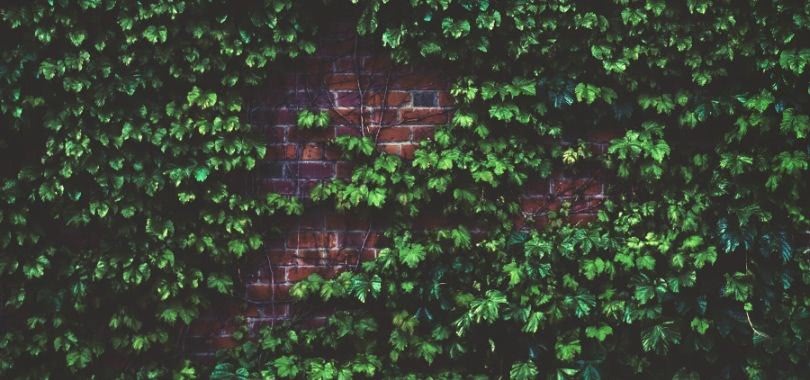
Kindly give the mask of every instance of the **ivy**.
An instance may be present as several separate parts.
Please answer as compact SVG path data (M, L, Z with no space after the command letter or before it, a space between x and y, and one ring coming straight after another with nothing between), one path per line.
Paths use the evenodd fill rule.
M806 5L776 0L729 5L709 1L576 3L460 1L254 2L238 7L218 2L157 2L148 6L106 0L15 4L3 8L0 114L5 127L0 134L0 263L2 311L0 374L3 378L118 377L331 378L798 378L808 371L808 181L808 41L810 18ZM311 327L297 318L267 329L220 356L212 372L172 355L179 328L236 286L232 272L240 257L260 249L268 216L302 211L298 202L272 194L264 198L245 195L232 184L261 161L265 151L244 115L251 108L246 94L262 85L277 60L315 53L316 15L355 14L357 31L387 51L398 62L446 69L457 105L450 123L420 145L412 162L380 153L370 137L341 136L333 141L356 165L352 177L318 185L311 198L327 207L375 216L389 241L376 260L365 261L330 280L314 275L290 289L301 304L329 314L323 326ZM574 179L599 174L608 179L607 196L591 224L569 224L582 193L530 216L519 205L530 181L548 179L555 172ZM301 111L296 122L304 129L329 126L328 113ZM600 146L586 142L608 129L618 132ZM416 222L428 218L444 221L440 228L424 229ZM130 363L119 368L107 364L123 357Z
M4 126L0 135L0 306L0 378L195 378L203 374L178 348L184 329L206 309L233 297L240 257L260 249L273 214L299 213L302 207L295 199L248 194L238 185L263 157L267 149L244 113L252 99L248 97L269 75L265 62L312 52L311 27L289 1L279 1L231 7L221 3L160 1L147 5L105 0L37 1L5 5L0 13L0 33L4 34L0 59L0 117Z

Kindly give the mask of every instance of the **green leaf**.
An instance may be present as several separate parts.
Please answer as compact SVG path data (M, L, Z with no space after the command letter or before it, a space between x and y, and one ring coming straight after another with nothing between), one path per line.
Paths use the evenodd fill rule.
M210 173L210 170L206 167L199 167L194 170L194 177L198 182L202 182L206 180Z
M585 331L586 332L586 336L590 338L594 338L601 342L605 340L607 336L612 334L613 330L611 326L607 325L601 325L597 327L591 326L587 327Z
M672 346L679 343L681 338L680 332L675 326L673 321L666 321L641 331L641 340L643 351L654 351L661 355L667 354L671 347Z

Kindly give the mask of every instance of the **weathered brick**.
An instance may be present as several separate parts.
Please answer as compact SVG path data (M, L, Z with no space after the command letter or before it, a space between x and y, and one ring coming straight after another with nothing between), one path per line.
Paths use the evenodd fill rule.
M341 156L341 151L336 145L330 144L324 148L324 159L329 160L336 160L340 158Z
M401 157L409 160L414 158L416 149L417 149L418 145L416 144L402 144L400 150L401 148Z
M285 126L272 126L265 129L268 140L268 142L273 143L282 143L286 141L287 129L289 128Z
M354 164L344 161L339 161L336 165L336 178L345 179L350 178L352 174L354 168Z
M396 67L385 54L372 54L367 41L353 39L353 25L347 22L341 27L330 27L326 43L321 43L315 56L303 58L293 66L294 73L275 75L265 95L265 103L250 109L250 121L265 128L269 152L259 171L263 178L262 189L304 199L306 212L301 216L279 217L273 222L287 231L266 242L264 254L257 255L242 269L246 297L253 306L227 311L246 315L252 330L288 317L293 313L289 291L290 286L313 273L328 277L377 257L379 249L391 243L374 231L384 229L386 221L363 214L340 214L329 208L320 208L306 200L312 187L335 178L347 179L351 176L354 163L342 160L339 148L330 142L334 137L347 135L376 137L379 150L408 159L413 157L419 141L432 138L438 125L447 123L454 103L443 75L431 67ZM586 223L593 219L603 200L603 176L593 172L587 174L559 172L548 178L534 178L524 185L520 202L523 212L513 217L513 223L518 227L530 222L539 229L548 223L547 211L559 210L563 201L572 203L569 223ZM300 109L329 111L330 128L302 130L295 126ZM603 154L605 144L621 133L619 127L587 132L586 136L594 153ZM420 216L413 225L414 234L456 224L437 213ZM215 330L222 341L216 344L228 345L227 337L231 332ZM485 227L471 222L474 235L479 236ZM560 142L547 138L537 143L549 147ZM362 100L358 89L358 77L363 91ZM316 316L313 323L324 320Z
M296 185L294 181L285 179L265 179L263 182L265 190L269 192L277 193L285 195L290 195L295 193L296 189Z
M339 74L330 74L326 75L324 79L324 83L328 89L333 90L358 90L358 80L363 80L358 78L357 74L352 73L341 73ZM359 84L362 86L363 82Z
M297 111L289 109L279 109L271 111L270 122L276 125L292 125L296 124L297 120Z
M427 139L431 139L434 136L436 127L434 126L411 126L412 133L412 137L413 141L419 141Z
M409 92L401 91L388 91L387 93L384 91L379 91L364 95L364 104L373 107L380 107L384 106L389 107L399 107L411 103L411 95ZM385 97L385 101L383 101L383 97ZM359 98L358 103L359 105Z
M335 137L335 127L303 129L296 127L290 129L288 132L288 141L305 143L312 142L327 142Z
M399 156L402 154L401 148L401 144L379 144L378 146L383 152Z
M448 91L439 91L438 96L438 105L441 107L451 107L455 106L455 102L453 98Z
M339 92L334 92L336 100L336 105L339 107L359 107L360 103L360 96L359 92L355 91L337 91Z
M297 158L297 145L293 144L274 144L269 146L268 147L267 152L266 159L273 160L292 160Z
M444 124L448 122L448 111L440 108L419 108L415 109L411 108L404 108L399 110L401 122L408 124Z
M330 162L300 162L290 166L291 176L299 178L317 179L330 178L334 176L335 172L335 164Z
M306 143L302 148L301 159L306 161L317 160L322 160L324 153L321 144L315 143Z
M447 86L435 74L431 74L430 71L414 71L416 72L399 75L391 79L390 88L395 89L411 90L428 89L441 89Z
M336 235L333 233L317 231L294 231L288 235L287 242L287 248L333 248L337 247Z
M291 265L296 263L296 256L294 250L282 249L272 249L268 251L266 260L269 260L272 265Z
M248 299L253 301L260 302L266 302L272 300L273 298L274 285L270 283L260 282L256 283L250 283L246 285L246 295Z
M411 130L406 127L402 127L396 126L394 127L386 127L379 130L376 134L376 141L381 143L386 142L396 142L409 141L411 138Z

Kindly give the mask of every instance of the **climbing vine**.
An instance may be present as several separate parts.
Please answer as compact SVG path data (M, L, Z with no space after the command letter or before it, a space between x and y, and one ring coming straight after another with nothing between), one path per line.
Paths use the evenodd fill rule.
M0 46L0 188L0 378L158 378L199 376L181 348L187 327L204 309L230 301L239 257L260 248L274 214L300 213L299 202L272 194L263 197L251 191L249 174L266 153L263 141L249 122L252 96L271 73L267 63L310 53L316 48L311 38L318 22L310 21L288 1L252 2L236 7L217 1L159 1L148 4L109 0L5 2L0 9Z
M242 192L245 175L262 155L261 143L250 135L248 94L268 76L268 62L315 52L316 17L339 7L354 15L358 34L379 43L400 64L430 63L454 75L450 90L458 105L450 120L408 160L375 151L373 136L345 136L335 141L357 165L350 179L330 182L313 189L312 198L341 210L367 212L385 219L390 243L377 258L328 280L315 275L292 288L300 302L334 311L324 327L310 328L297 319L266 329L221 356L211 375L215 378L668 378L801 378L807 369L810 336L809 157L810 5L782 0L760 2L617 0L612 2L362 1L355 3L265 1L237 7L206 1L162 1L150 6L101 0L76 2L56 1L4 6L2 65L0 153L3 192L0 213L1 375L14 378L107 375L153 377L206 375L172 353L179 330L220 294L232 293L231 263L263 242L258 222L275 213L299 213L298 202L272 194L264 198ZM538 225L521 212L520 198L528 181L550 178L555 173L608 177L608 198L591 224L568 223L569 203L543 213L549 222ZM604 153L589 152L589 136L607 130L617 131ZM327 123L321 113L301 112L298 124L317 129ZM423 217L441 218L440 227L420 230L414 222Z

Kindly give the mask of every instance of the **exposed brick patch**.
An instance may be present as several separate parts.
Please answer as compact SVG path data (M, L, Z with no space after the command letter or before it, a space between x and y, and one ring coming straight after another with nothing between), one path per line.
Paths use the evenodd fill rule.
M266 103L250 110L250 120L264 129L268 148L266 159L260 165L261 185L264 190L302 199L305 203L304 215L284 218L271 227L281 230L277 237L266 242L264 252L253 257L240 273L244 280L243 303L222 312L247 316L251 328L258 328L290 317L298 310L289 294L294 283L314 274L330 278L343 270L352 270L363 262L375 259L381 247L389 243L378 233L382 222L365 215L339 213L307 201L311 188L327 181L350 178L353 166L330 141L339 136L365 136L374 139L380 151L412 159L420 141L432 138L437 128L448 122L454 103L444 76L433 68L398 67L384 54L374 52L368 47L376 43L355 39L352 28L339 27L333 32L323 34L331 39L323 42L314 57L301 58L300 63L292 66L294 71L275 77L264 98ZM593 179L598 176L567 176L556 172L551 178L532 179L525 184L520 202L523 211L513 219L517 227L542 227L548 222L548 213L558 211L565 205L569 206L569 222L576 224L592 222L605 196L603 181ZM212 347L228 347L235 343L230 337L233 328L219 320L204 318L192 328L191 337ZM303 110L328 111L331 125L323 129L302 129L296 126L298 112ZM616 136L615 130L607 129L587 135L595 154L603 153L606 143ZM444 217L426 212L413 226L416 231L439 228L449 223ZM313 326L323 323L325 316L316 316L309 321Z

